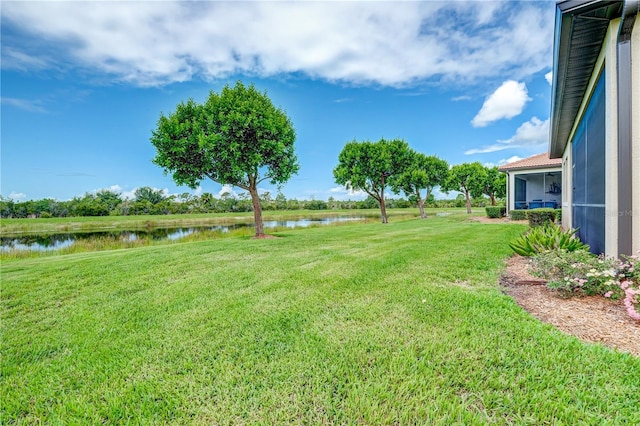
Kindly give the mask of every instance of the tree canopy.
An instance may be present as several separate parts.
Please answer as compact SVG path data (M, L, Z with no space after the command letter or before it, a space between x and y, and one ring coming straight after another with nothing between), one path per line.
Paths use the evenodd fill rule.
M486 170L484 166L478 162L472 163L465 163L453 166L449 171L447 178L442 186L443 191L458 191L465 195L467 213L471 214L471 206L470 197L482 197L486 178Z
M401 174L410 163L412 152L407 143L401 139L388 140L382 139L377 142L364 141L360 142L354 140L346 144L339 155L338 163L333 172L336 183L343 185L352 190L361 190L365 192L378 202L381 210L382 222L387 224L388 220L385 206L384 193L387 185Z
M494 206L496 205L496 198L504 198L506 195L506 174L499 171L498 167L494 166L495 167L486 168L486 178L484 184L483 193L489 197L491 201L491 205Z
M247 87L240 81L233 87L225 86L219 94L211 91L205 104L200 104L190 99L177 105L176 110L166 116L161 114L156 128L152 133L151 141L158 153L152 162L163 168L165 174L170 172L175 183L195 189L203 179L208 178L221 184L230 184L248 191L251 196L253 204L256 237L264 236L262 211L258 194L258 184L265 181L278 186L286 182L300 170L294 148L296 135L291 121L284 111L274 106L266 93L258 91L253 84Z
M151 204L157 204L163 201L166 197L163 191L151 188L152 187L145 186L136 189L134 193L134 200L137 202L148 202Z
M395 193L402 191L406 196L415 198L422 218L426 218L424 207L425 200L429 198L434 188L435 187L443 184L447 176L449 167L447 162L435 156L428 156L419 152L412 151L411 160L403 172L395 179L391 180L391 187ZM425 189L424 199L421 193Z

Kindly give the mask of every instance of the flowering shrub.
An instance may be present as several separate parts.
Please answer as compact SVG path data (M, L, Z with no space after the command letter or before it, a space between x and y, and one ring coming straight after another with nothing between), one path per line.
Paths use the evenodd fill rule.
M554 250L541 253L533 258L533 274L547 280L549 288L558 291L562 296L583 295L603 295L610 291L615 292L617 288L615 278L616 274L614 260L605 258L601 256L597 257L585 250L572 251Z
M637 308L640 308L640 268L638 255L628 256L622 255L619 264L617 271L617 277L620 289L624 292L624 304L629 315L635 320L640 321L640 313ZM605 294L605 297L613 297L614 292Z
M628 313L633 319L640 321L640 262L638 256L623 256L619 259L607 258L603 256L596 256L584 250L572 251L554 250L541 253L532 258L532 274L548 280L547 286L566 297L577 295L600 295L614 299L622 298Z

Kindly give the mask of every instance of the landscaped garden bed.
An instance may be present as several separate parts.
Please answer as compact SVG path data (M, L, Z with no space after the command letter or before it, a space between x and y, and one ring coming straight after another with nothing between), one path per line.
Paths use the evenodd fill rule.
M628 352L636 356L640 356L640 323L632 319L627 312L622 299L612 300L598 296L586 296L575 298L560 297L560 295L547 289L545 281L530 274L531 263L528 258L515 255L507 260L505 271L500 278L500 282L505 292L512 297L518 304L538 319L554 326L566 333L577 337L586 342L600 343L612 348Z

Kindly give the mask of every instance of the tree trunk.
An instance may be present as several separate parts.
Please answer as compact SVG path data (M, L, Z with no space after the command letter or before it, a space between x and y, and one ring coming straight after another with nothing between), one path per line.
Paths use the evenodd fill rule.
M383 173L381 177L381 186L379 203L380 205L382 219L382 223L384 224L388 223L388 219L386 211L386 207L384 198L385 182L385 173Z
M424 209L424 207L426 199L428 199L429 195L429 191L427 189L427 195L425 199L424 200L421 198L419 189L416 189L415 193L420 213L420 215L422 219L426 219L426 215Z
M388 223L388 220L386 211L386 207L384 197L384 188L380 193L378 197L373 197L378 200L379 206L381 211L382 223Z
M496 202L495 197L492 193L490 196L491 201L491 205L494 206L496 205Z
M258 238L265 236L264 232L262 216L262 209L260 201L258 194L257 189L254 184L249 187L249 192L251 196L253 206L255 226L255 237Z
M385 203L384 196L382 196L379 202L380 206L382 219L382 223L388 223L388 219L387 216Z
M420 215L422 219L426 219L426 215L424 209L425 200L418 199L418 201L417 201L420 213Z
M471 214L472 213L471 208L471 203L470 198L469 191L465 191L466 204L467 214Z

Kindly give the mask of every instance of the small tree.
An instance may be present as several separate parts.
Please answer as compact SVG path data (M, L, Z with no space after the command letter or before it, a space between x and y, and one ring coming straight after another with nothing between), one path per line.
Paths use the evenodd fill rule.
M339 155L339 163L333 171L335 182L353 190L360 190L364 191L377 202L381 211L382 223L388 223L384 195L388 183L403 172L410 161L411 151L407 143L403 140L389 140L382 139L374 143L368 141L360 142L355 140L346 144Z
M465 197L467 213L471 214L471 204L470 197L480 197L483 195L484 183L486 179L486 170L484 166L478 162L472 163L465 163L453 166L450 170L447 178L442 186L443 191L459 191Z
M435 156L427 156L421 153L412 151L411 157L411 161L406 169L397 178L392 180L392 189L396 193L403 191L407 197L413 197L417 203L420 211L421 218L427 218L424 209L425 202L432 194L432 190L437 186L443 184L447 176L448 170L448 162ZM422 198L421 192L424 188L426 192L424 198Z
M499 171L497 167L492 167L490 168L485 168L486 174L486 178L483 187L483 193L489 197L491 201L491 205L494 206L496 205L496 198L504 198L506 195L506 174Z
M116 210L123 201L123 200L120 194L114 191L104 189L96 192L96 197L99 201L110 213Z
M295 131L290 120L282 110L274 106L266 94L260 92L252 85L245 87L240 81L232 88L226 85L220 94L211 91L207 101L203 104L198 104L191 99L178 105L175 111L167 116L161 115L156 129L150 140L158 152L153 162L163 168L165 173L171 172L175 183L195 189L201 180L208 178L218 183L234 185L249 192L253 206L256 237L264 237L261 205L257 186L265 180L277 186L286 182L300 169L294 150Z
M151 188L151 187L146 186L137 188L134 192L134 201L141 203L149 203L153 205L157 204L165 200L166 198L163 191Z

